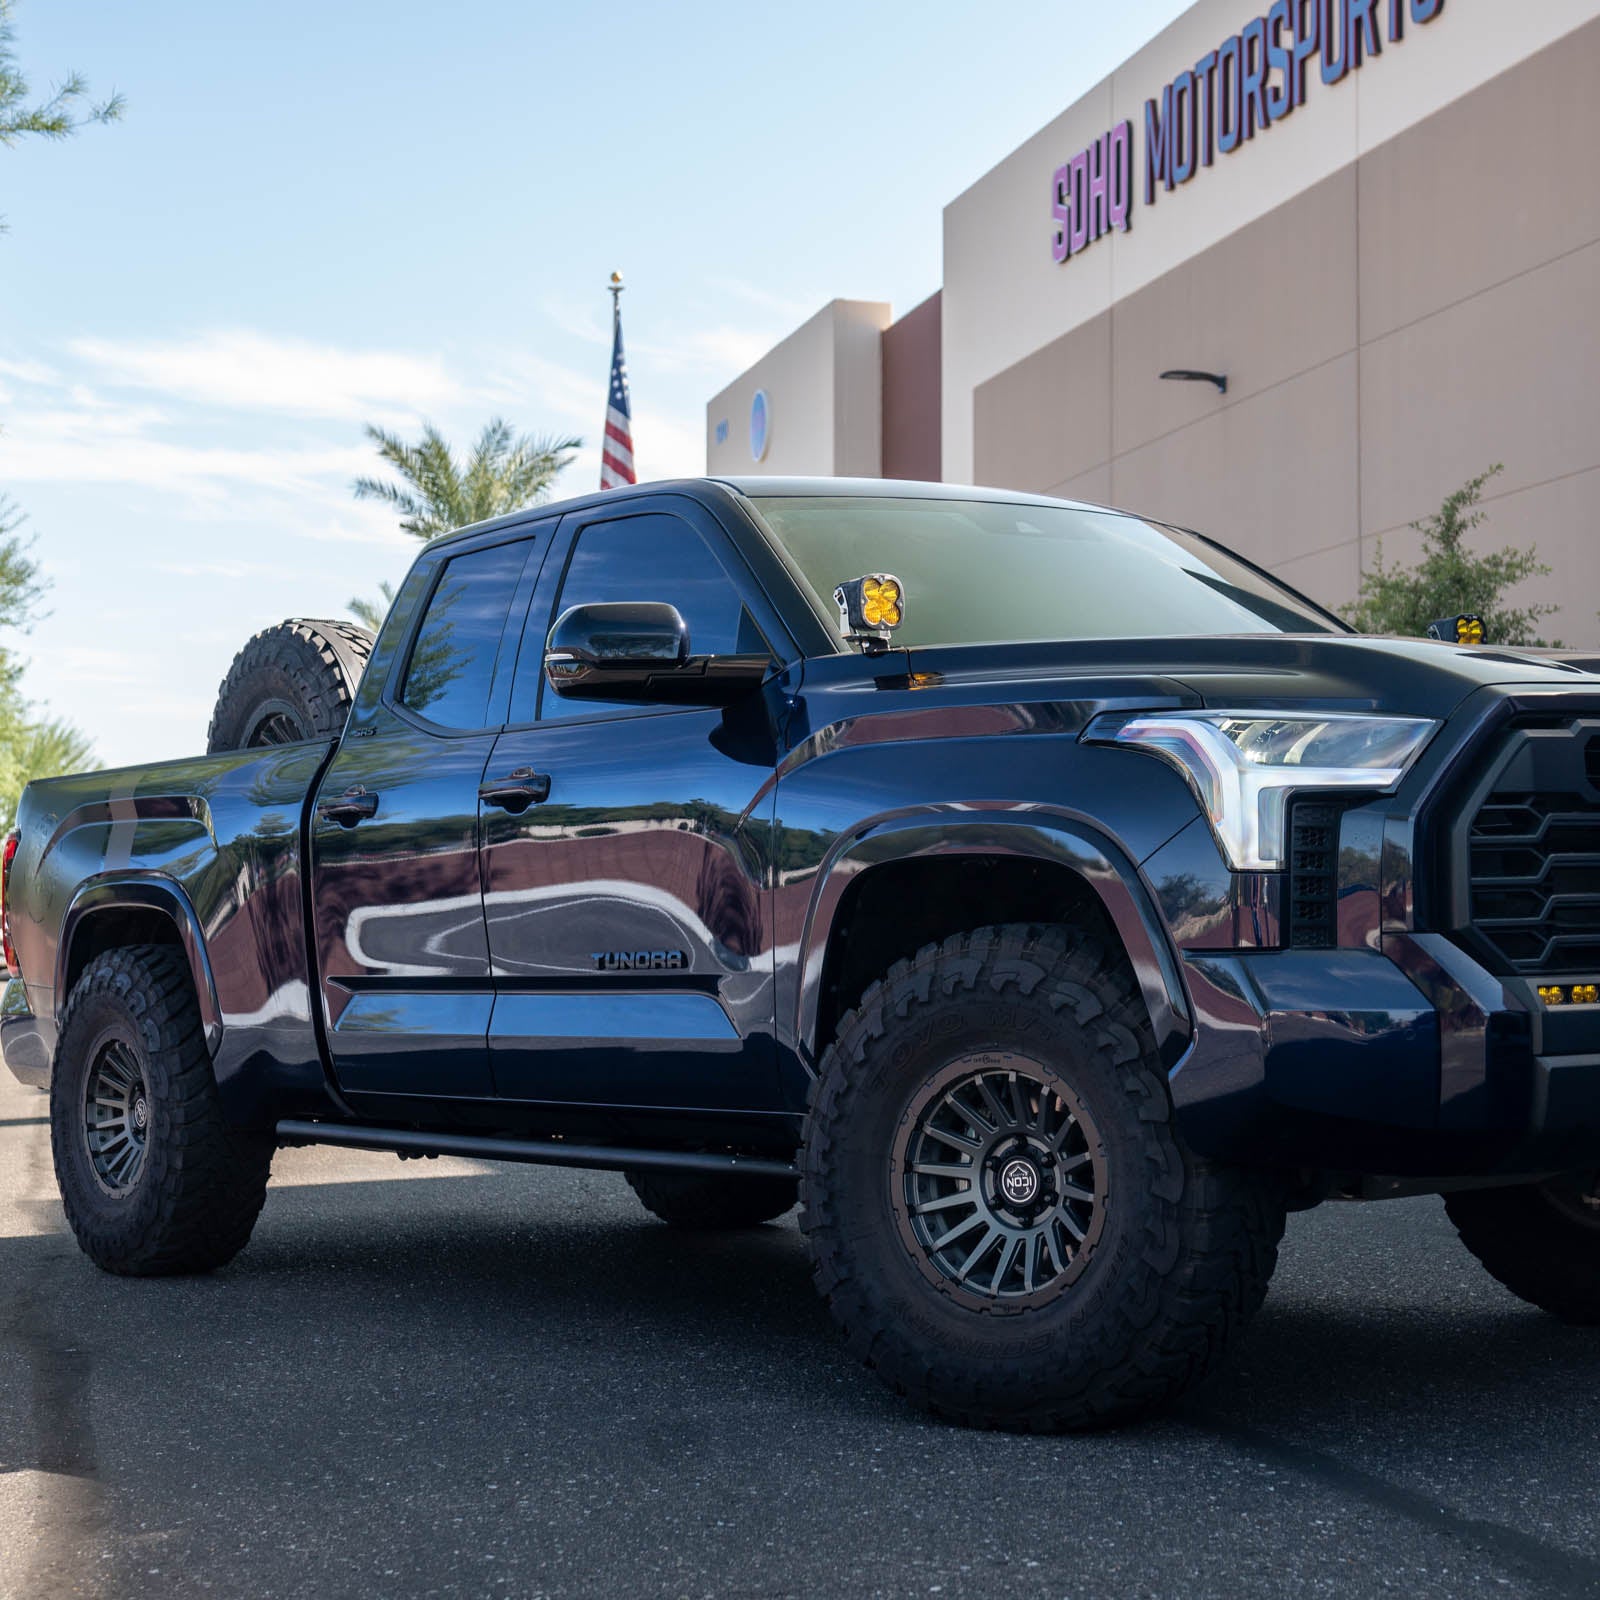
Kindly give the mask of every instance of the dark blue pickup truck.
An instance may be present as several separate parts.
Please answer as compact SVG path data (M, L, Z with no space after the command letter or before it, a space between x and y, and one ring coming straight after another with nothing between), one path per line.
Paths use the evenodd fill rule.
M1209 540L1118 512L1003 492L896 483L765 480L668 482L534 509L439 540L418 557L377 640L348 624L291 621L250 641L224 684L205 757L31 784L5 857L6 990L0 1033L11 1070L50 1092L54 1158L69 1222L96 1263L129 1275L214 1269L246 1245L278 1145L309 1143L619 1169L653 1213L680 1226L750 1226L799 1205L817 1282L856 1352L899 1392L955 1421L1035 1430L1093 1425L1162 1403L1213 1366L1264 1296L1289 1208L1438 1191L1469 1246L1511 1290L1571 1321L1600 1322L1600 681L1583 658L1355 636L1337 619Z

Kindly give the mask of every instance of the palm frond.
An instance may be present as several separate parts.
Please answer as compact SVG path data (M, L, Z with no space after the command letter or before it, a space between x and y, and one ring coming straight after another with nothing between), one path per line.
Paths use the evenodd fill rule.
M353 597L346 603L355 619L375 634L380 631L387 614L393 603L395 592L391 584L386 581L380 583L381 603L361 597Z

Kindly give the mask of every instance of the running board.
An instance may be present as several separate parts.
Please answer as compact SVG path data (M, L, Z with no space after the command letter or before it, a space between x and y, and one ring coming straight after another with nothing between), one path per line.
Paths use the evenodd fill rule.
M643 1149L574 1143L562 1140L519 1139L286 1118L277 1124L276 1137L283 1144L320 1144L417 1156L447 1155L589 1169L719 1173L781 1178L798 1178L796 1165L776 1159L708 1152Z

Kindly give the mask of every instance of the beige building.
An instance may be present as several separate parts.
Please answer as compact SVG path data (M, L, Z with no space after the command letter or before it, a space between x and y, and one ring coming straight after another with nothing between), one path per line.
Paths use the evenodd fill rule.
M945 208L942 289L898 321L884 304L834 301L708 404L709 471L940 477L1096 500L1187 524L1217 536L1328 604L1350 599L1380 540L1389 560L1415 553L1408 524L1489 463L1506 466L1489 487L1486 543L1535 543L1557 572L1528 593L1564 606L1550 629L1570 643L1594 642L1600 581L1600 0L1252 0L1203 0Z

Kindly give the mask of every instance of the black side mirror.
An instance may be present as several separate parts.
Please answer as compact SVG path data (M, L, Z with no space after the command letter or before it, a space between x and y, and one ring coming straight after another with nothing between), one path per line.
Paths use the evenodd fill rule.
M761 682L772 666L767 656L694 657L690 653L689 630L680 613L671 604L624 602L574 606L561 614L550 631L543 660L549 686L564 697L709 705L727 705Z

